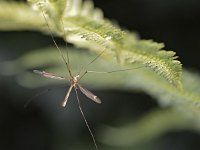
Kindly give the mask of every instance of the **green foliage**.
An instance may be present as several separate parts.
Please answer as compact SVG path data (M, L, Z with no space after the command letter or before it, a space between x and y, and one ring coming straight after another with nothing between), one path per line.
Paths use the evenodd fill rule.
M113 127L105 126L100 130L99 134L99 138L104 144L112 146L121 147L130 147L141 144L141 145L144 144L143 141L147 142L161 135L165 132L173 130L178 130L185 129L193 127L191 120L187 119L178 112L176 110L170 109L165 109L163 110L155 110L147 114L142 118L136 122L127 124L125 126L121 127Z
M135 35L127 31L124 31L109 21L103 18L103 14L100 10L93 7L93 3L89 1L82 2L81 0L64 0L60 1L36 0L29 0L32 7L28 12L37 16L38 14L37 21L41 21L41 23L37 23L38 27L32 29L44 30L42 31L51 32L47 27L45 31L46 24L44 24L44 15L45 15L53 33L63 37L63 38L77 46L89 49L98 53L106 49L104 56L109 59L114 58L122 65L129 64L136 64L140 66L144 66L149 68L160 75L179 88L181 88L181 64L179 61L175 60L177 57L174 52L161 50L164 46L163 44L159 44L151 41L152 40L140 40L135 37ZM28 6L26 4L22 4L18 6L13 4L13 10L17 10L14 17L17 20L22 19L20 15L21 13L26 14L24 7L27 9ZM4 1L2 4L7 5ZM4 11L4 7L2 7L2 11ZM19 7L21 7L21 11L19 11ZM9 20L10 24L13 20ZM33 17L33 22L35 21ZM12 29L8 27L7 29ZM7 6L9 6L8 2Z
M170 106L171 109L156 110L149 113L136 122L134 121L125 126L116 128L110 127L102 127L98 138L101 142L107 145L124 147L142 144L142 141L152 140L163 133L173 129L191 129L200 130L200 113L198 105L200 100L199 87L199 83L200 79L199 75L183 70L183 90L179 90L161 77L153 73L152 71L140 68L140 69L112 74L87 74L81 82L87 87L103 89L111 89L116 88L132 90L142 91L157 99L160 105L164 107ZM45 49L41 49L30 52L22 56L15 60L3 63L1 67L2 73L16 77L18 83L24 87L33 88L54 84L60 84L60 81L51 80L39 77L31 72L27 72L26 70L31 70L35 68L43 68L47 71L63 76L66 76L67 72L65 65L60 60L59 54L55 48L49 48ZM76 49L68 49L71 60L72 73L78 72L77 67L80 64L86 64L96 56ZM89 66L88 70L105 71L115 70L117 69L123 69L114 63L108 62L101 58L99 58L96 62ZM126 132L131 132L130 136L127 136ZM66 48L62 49L66 51ZM37 61L33 60L37 59Z
M12 2L0 1L0 30L27 30L25 29L34 30L39 30L38 26L39 27L41 27L45 22L43 18L37 16L39 15L39 14L33 11L27 4L18 2Z
M29 5L25 3L8 2L0 1L0 30L38 30L49 34L50 32L62 38L78 47L85 48L98 54L105 50L104 54L89 68L89 70L104 71L110 71L125 68L130 68L140 66L146 66L136 70L116 73L102 76L98 75L93 76L88 74L89 77L85 77L83 82L87 84L91 84L96 88L114 88L119 87L123 89L140 90L145 92L157 99L160 105L164 107L169 106L173 108L166 111L156 111L135 123L133 123L120 129L109 128L99 137L104 143L114 145L116 143L122 146L132 145L145 138L153 138L172 128L190 128L199 130L200 116L199 104L200 100L199 82L200 78L198 74L184 70L182 75L182 68L181 64L177 59L175 52L163 50L165 44L153 42L152 40L142 40L138 39L137 35L128 31L120 29L119 27L103 17L103 12L99 9L94 7L92 1L70 0L29 0ZM1 64L1 70L4 75L15 75L18 83L26 87L37 88L35 87L58 83L51 80L42 80L31 73L24 70L36 68L43 68L44 65L49 66L45 71L56 72L65 75L66 69L63 64L59 62L60 58L55 56L59 53L55 48L48 48L28 53L15 60ZM69 53L71 60L79 60L73 61L72 65L76 66L79 64L86 64L97 55L91 55L73 48ZM125 134L127 130L131 131L138 136L125 138ZM51 30L48 29L43 14L45 15ZM147 127L147 122L153 122L152 125ZM188 124L188 121L194 122L194 125ZM144 131L142 136L139 131ZM112 139L117 142L110 141ZM97 77L101 80L96 80ZM77 72L77 70L72 71Z

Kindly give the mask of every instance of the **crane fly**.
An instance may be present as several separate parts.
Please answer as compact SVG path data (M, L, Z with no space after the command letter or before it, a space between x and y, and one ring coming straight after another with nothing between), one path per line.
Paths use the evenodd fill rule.
M64 107L65 107L69 97L72 90L73 88L75 91L75 92L79 108L80 111L87 127L92 137L96 150L98 150L98 149L95 138L89 125L84 114L81 106L80 101L78 94L77 89L81 89L79 90L87 97L95 102L99 104L101 104L101 100L95 95L90 91L82 86L79 82L82 77L88 72L86 71L80 78L80 75L72 76L72 74L70 70L68 70L70 75L70 81L69 79L70 85L70 86L63 101L61 105ZM33 70L33 72L47 78L49 78L57 80L68 80L64 77L63 77L56 75L55 74L44 71L37 70ZM68 67L68 63L66 63Z
M90 91L81 85L79 82L83 76L84 77L88 72L95 72L93 71L85 71L80 77L80 72L82 71L84 67L80 70L78 75L74 76L71 71L70 67L70 63L68 54L68 50L67 53L67 62L61 50L57 44L52 33L52 31L42 8L41 6L41 11L44 18L47 26L50 32L50 35L53 42L55 46L58 50L59 51L63 61L64 61L65 64L69 75L69 79L70 85L68 90L67 91L66 95L63 100L61 105L64 107L65 107L68 101L72 89L74 89L76 96L76 97L78 104L79 109L86 125L89 131L96 149L97 150L98 150L98 146L97 146L95 138L83 112L77 90L80 89L81 92L87 97L93 101L99 104L101 104L101 102L100 98L99 98ZM55 74L44 71L37 70L33 70L33 72L44 77L53 79L58 80L67 80L67 78L56 75ZM86 65L90 65L93 62L99 57L103 54L104 50L98 55L89 63ZM65 41L67 41L66 39L66 35L63 22L61 19L61 25L62 23L64 33ZM99 73L104 73L102 72L96 72Z
M99 98L90 91L82 86L79 82L80 76L81 75L77 75L75 76L71 76L70 82L70 86L64 99L62 103L62 106L65 107L69 97L73 87L75 91L78 89L80 89L81 92L90 99L99 104L101 104L101 102L100 98ZM54 79L59 80L68 80L64 77L63 77L50 73L44 71L34 70L33 71L33 72L40 75L45 77Z
M78 94L78 89L87 97L93 101L99 104L101 104L101 101L99 97L98 97L90 91L81 85L79 82L87 73L111 73L124 71L136 69L144 67L144 66L133 68L117 70L105 72L91 71L86 70L81 76L80 73L84 68L84 67L79 71L78 75L74 76L73 75L70 68L70 63L68 54L68 50L67 53L67 62L61 50L57 44L52 33L53 33L51 29L42 7L41 6L41 11L44 18L47 26L50 32L50 35L53 42L56 48L60 53L61 57L65 64L69 75L69 81L70 85L64 98L61 105L64 107L65 107L68 101L71 91L74 89L76 96L76 97L78 104L79 109L86 125L89 131L96 149L97 150L98 150L98 146L97 146L95 138L92 132L84 114L81 106L80 101ZM44 71L37 70L33 70L33 72L44 77L53 79L58 80L67 80L67 78L56 75L55 74ZM106 49L104 49L91 61L87 64L87 66L91 64L95 61L103 54ZM64 33L65 41L67 41L66 39L66 35L63 22L61 18L61 25L62 23Z

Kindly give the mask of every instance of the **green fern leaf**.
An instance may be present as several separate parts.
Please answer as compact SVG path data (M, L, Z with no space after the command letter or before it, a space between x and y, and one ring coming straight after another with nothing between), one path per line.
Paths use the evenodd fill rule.
M200 113L199 108L200 104L199 83L200 79L199 75L184 70L183 75L183 88L184 89L180 90L168 83L165 79L151 71L146 69L140 69L135 70L123 72L119 72L114 74L109 74L102 76L101 74L89 75L88 73L89 78L86 77L81 81L85 84L90 84L90 87L103 88L103 89L114 88L120 87L120 89L125 89L128 87L129 90L135 90L135 89L143 91L148 94L157 99L160 105L164 107L173 106L184 115L188 116L188 115L195 119L198 122L200 122ZM55 80L42 80L42 82L40 78L35 79L33 74L25 72L25 70L31 70L34 68L41 68L45 65L50 66L46 71L53 72L63 75L65 75L67 71L66 68L61 61L59 61L59 54L55 48L39 49L24 55L14 61L2 63L0 67L1 67L1 74L16 76L19 83L20 84L27 87L32 87L32 88L51 84ZM78 72L77 67L78 65L83 64L81 65L88 64L94 57L94 55L89 55L86 53L72 49L69 53L70 58L71 62L71 69L76 68L71 72ZM119 66L113 63L109 63L102 59L98 59L98 63L95 63L90 66L89 70L104 71L110 71L118 69L122 69ZM57 55L58 57L54 57ZM99 78L99 80L95 79Z
M105 56L111 58L115 58L119 63L123 65L133 63L145 66L151 69L158 74L166 79L171 83L180 88L181 86L181 74L182 68L181 63L177 60L174 52L161 50L164 46L163 44L159 44L154 42L150 40L140 40L136 38L133 34L127 31L123 31L115 25L110 22L102 17L102 12L98 9L94 8L93 3L89 1L82 2L81 0L77 0L59 1L59 3L65 3L67 7L61 7L58 5L58 1L51 2L49 1L38 0L32 4L36 4L38 6L38 10L45 12L52 27L54 32L61 36L68 36L64 37L67 41L72 43L80 47L84 47L99 53L106 48ZM63 29L61 21L62 19L64 24L64 29L67 34L63 34Z
M53 33L62 37L68 41L79 47L90 49L92 51L99 53L106 49L104 56L105 58L115 60L122 65L128 65L132 63L149 68L167 80L174 85L180 88L181 86L181 74L182 68L181 63L177 60L174 52L162 50L164 46L163 44L156 43L150 40L139 40L135 34L127 31L124 31L103 17L103 12L99 9L94 7L92 1L72 0L56 0L52 1L48 0L28 0L32 8L31 8L25 3L6 2L4 1L0 2L0 17L1 21L0 26L0 30L7 30L12 29L16 30L23 29L38 30L46 32L50 32L46 24L43 14L44 13L47 19Z

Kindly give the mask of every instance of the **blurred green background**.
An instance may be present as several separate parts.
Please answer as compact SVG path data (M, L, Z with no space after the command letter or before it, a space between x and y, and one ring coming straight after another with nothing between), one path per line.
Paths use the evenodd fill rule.
M60 101L64 98L67 87L54 89L47 93L35 98L33 102L25 109L24 105L28 99L37 93L49 88L56 87L60 85L54 85L38 88L25 88L17 83L15 76L6 76L1 68L0 73L0 97L1 101L0 110L0 149L11 150L62 150L95 149L91 138L78 109L74 93L72 93L66 108L60 108ZM157 114L170 108L161 108L153 98L143 93L136 92L134 93L127 90L123 90L118 87L110 89L95 89L95 85L89 85L91 90L102 99L103 103L98 105L88 100L85 96L81 95L81 99L84 111L89 123L96 138L100 149L105 150L109 149L130 150L134 149L139 150L196 150L200 149L200 137L198 132L183 128L162 129L158 128L161 134L154 134L150 133L142 136L142 133L145 128L139 129L140 124L134 125L139 122L153 112ZM102 9L106 17L115 21L122 27L138 32L141 38L146 39L153 39L158 42L164 42L167 49L174 50L177 54L184 67L191 69L200 70L200 64L198 61L200 45L200 1L196 0L176 0L172 1L156 0L128 0L124 1L118 0L94 0L96 6ZM26 53L34 51L36 49L54 45L50 37L39 32L23 31L11 31L9 32L0 32L0 63L14 59L19 57ZM109 144L102 142L101 135L110 127L117 127L131 125L141 132L135 131L136 140L133 143L122 146L112 146L117 144ZM130 130L124 138L125 141L133 137L128 134L134 129L130 127ZM63 39L55 39L59 44L64 45ZM37 81L42 80L50 81L39 76ZM34 56L33 61L38 61ZM154 125L150 121L149 126ZM44 64L44 68L49 67ZM137 136L141 133L141 138ZM19 67L14 69L21 70ZM153 131L157 131L156 127ZM59 59L59 56L54 56ZM113 134L113 137L117 136Z

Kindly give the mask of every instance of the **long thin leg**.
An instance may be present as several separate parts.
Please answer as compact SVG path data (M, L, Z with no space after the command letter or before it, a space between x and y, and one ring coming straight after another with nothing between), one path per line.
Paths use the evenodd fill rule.
M67 102L72 89L73 85L70 85L70 86L65 97L63 103L62 101L62 106L65 107Z
M145 67L146 66L142 66L138 67L130 68L126 69L116 70L105 72L94 71L90 71L86 70L83 74L83 75L80 76L79 81L88 73L93 73L104 74L113 73L125 71L129 71L135 69L137 69Z
M92 71L87 71L87 73L101 73L99 74L104 73L112 73L125 71L129 71L135 69L143 68L145 66L139 66L141 67L137 67L125 69L115 70L106 72Z
M88 66L98 59L105 51L107 49L105 49L101 51L94 59L89 62L86 66Z
M86 65L82 67L78 74L80 74L82 70L91 64L95 61L104 53L106 49L103 50L93 59Z
M98 146L97 146L95 138L93 134L87 121L85 116L81 107L79 98L78 93L76 87L74 87L74 88L76 95L77 100L79 109L80 109L81 114L83 117L85 123L92 137L96 150L98 150Z
M64 24L62 18L61 21L63 29L64 35L65 45L67 48L67 35L64 28ZM70 65L70 63L68 51L67 49L67 60L69 67Z
M52 91L54 89L66 87L67 86L62 85L62 86L50 88L44 90L38 93L37 93L27 100L25 104L24 103L24 108L25 108L37 97L41 95L46 93L47 92Z
M41 8L42 14L46 22L48 28L50 32L50 35L54 44L59 51L63 60L65 63L70 76L71 77L73 78L70 68L69 63L68 64L69 60L67 61L66 61L64 56L61 50L57 44L53 36L52 31L46 17L43 10L42 9L42 5Z
M29 99L27 101L24 105L24 108L28 108L27 107L30 103L31 102L35 99L33 98L35 98L53 89L46 89L36 94Z

